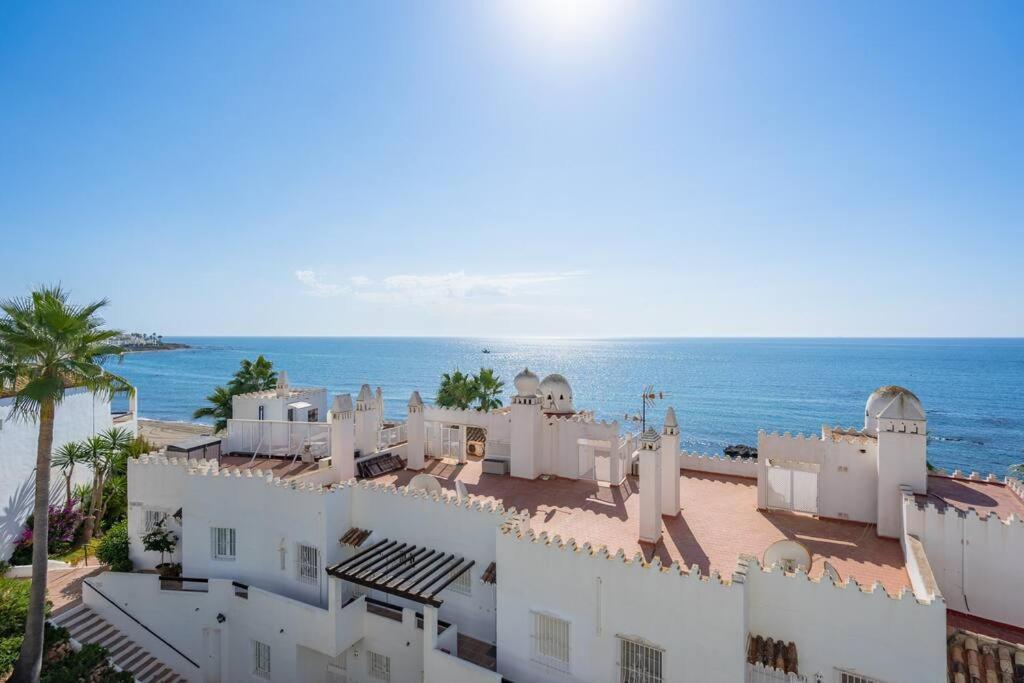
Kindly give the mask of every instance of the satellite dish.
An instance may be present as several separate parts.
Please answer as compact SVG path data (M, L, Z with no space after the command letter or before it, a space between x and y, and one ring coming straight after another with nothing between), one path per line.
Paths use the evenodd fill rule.
M783 539L772 544L764 551L763 564L767 567L777 565L787 572L794 572L799 569L805 572L809 569L811 562L811 554L803 544L791 539Z
M443 488L437 479L432 475L425 473L421 473L414 476L408 485L408 489L412 491L424 491L430 494L440 494Z

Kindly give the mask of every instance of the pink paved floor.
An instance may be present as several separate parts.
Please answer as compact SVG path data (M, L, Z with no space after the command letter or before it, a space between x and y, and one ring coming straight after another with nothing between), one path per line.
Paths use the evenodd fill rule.
M220 467L227 468L251 469L256 473L260 473L264 475L271 470L277 478L286 479L315 470L318 466L312 463L306 464L297 459L293 465L291 458L279 458L257 457L254 462L250 456L221 456L220 461Z
M928 496L916 495L918 503L929 502L939 507L950 506L962 510L975 509L982 518L993 513L1005 520L1013 513L1018 519L1024 519L1024 503L1013 490L1002 483L978 481L932 475L928 477Z
M482 473L479 461L459 466L431 460L426 471L438 477L445 488L454 489L455 478L464 482L470 494L502 501L506 508L512 507L530 512L532 528L598 546L606 546L612 553L621 548L630 556L640 551L649 559L656 554L665 564L676 560L687 566L697 564L705 575L715 570L730 577L740 554L750 554L762 559L764 550L774 542L788 537L804 544L812 554L811 576L821 575L827 559L843 578L853 578L866 586L877 580L891 595L910 585L898 541L877 538L874 525L819 519L804 515L756 510L756 480L684 471L680 477L682 512L676 518L664 521L663 540L655 547L638 543L638 482L631 477L621 487L600 487L592 482L554 478L548 481L530 481ZM405 485L415 473L405 470L376 478L377 482Z

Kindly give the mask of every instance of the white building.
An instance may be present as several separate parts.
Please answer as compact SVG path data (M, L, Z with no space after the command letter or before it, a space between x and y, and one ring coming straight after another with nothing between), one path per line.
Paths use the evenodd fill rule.
M510 407L487 412L447 410L424 405L417 392L409 399L406 424L379 427L377 452L355 454L361 430L380 404L370 391L336 397L327 418L324 454L298 462L311 443L293 439L296 452L277 458L229 455L205 462L146 456L129 464L129 520L136 568L152 567L159 559L143 552L137 540L156 519L167 518L182 539L176 555L186 579L162 582L155 574L104 574L86 581L83 607L129 633L184 679L199 681L545 681L925 683L947 680L947 625L952 657L985 668L1013 652L985 628L1024 635L1024 596L1019 589L1019 566L1024 554L1024 503L1018 482L926 473L926 416L917 398L904 389L884 387L870 397L862 430L826 428L820 437L761 435L757 462L679 452L679 417L670 410L661 429L630 438L574 407L570 384L557 374L542 381L523 371ZM354 479L370 463L382 471L371 482ZM472 455L467 443L483 444L482 454Z
M39 429L39 423L10 414L14 399L12 395L0 393L0 559L7 559L14 548L14 544L24 527L25 519L31 514L34 504L36 457ZM110 402L83 389L71 388L66 391L65 398L57 407L55 414L53 451L68 442L82 440L116 426L136 432L136 397L130 398L128 413L112 413ZM66 487L60 472L55 469L51 472L51 501L56 504L65 501ZM86 466L75 467L73 485L91 482L91 472Z

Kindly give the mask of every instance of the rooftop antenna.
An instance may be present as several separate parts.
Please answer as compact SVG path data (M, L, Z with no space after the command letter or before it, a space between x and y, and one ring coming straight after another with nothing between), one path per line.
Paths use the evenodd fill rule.
M646 411L648 407L653 408L658 400L663 400L669 396L666 392L655 390L654 385L648 385L643 388L641 396L641 413L632 415L626 414L625 419L641 423L641 434L646 430Z

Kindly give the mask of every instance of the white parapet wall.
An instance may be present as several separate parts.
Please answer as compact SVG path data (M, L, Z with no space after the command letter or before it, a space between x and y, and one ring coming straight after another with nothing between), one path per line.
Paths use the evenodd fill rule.
M939 508L931 502L920 506L912 496L903 496L906 531L920 539L940 590L949 609L1024 628L1024 593L1020 589L1024 551L1024 521L1012 515L1003 520L993 513L982 517L974 510L963 511L950 507Z
M683 451L680 455L680 469L708 473L757 479L757 459L700 454Z
M620 552L615 555L548 535L518 532L509 524L498 538L498 670L508 679L518 681L619 681L619 636L663 650L663 680L684 683L733 683L744 680L745 629L742 585L721 580L717 575L703 578L697 568L663 567L659 561L647 565L639 556L629 560ZM535 626L537 615L568 623L568 663L556 668L537 655Z
M872 680L891 681L944 681L946 674L946 625L945 604L939 599L921 603L907 591L893 599L878 585L864 590L854 582L837 585L827 578L812 580L804 573L787 574L777 568L763 569L754 557L745 557L740 562L747 590L749 631L797 644L800 673L809 680L836 681L836 669L858 673Z

